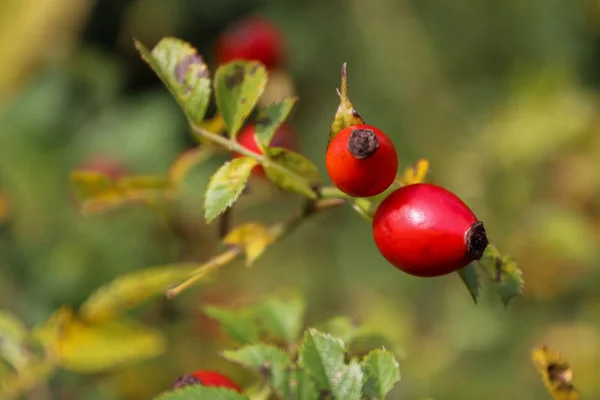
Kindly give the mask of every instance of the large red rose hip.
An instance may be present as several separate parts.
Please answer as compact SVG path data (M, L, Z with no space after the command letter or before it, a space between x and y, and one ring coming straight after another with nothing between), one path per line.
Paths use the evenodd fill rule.
M326 168L333 183L343 192L353 197L369 197L377 195L388 189L394 181L397 173L398 159L394 144L384 132L372 126L364 124L351 126L340 131L331 141L328 146L326 156Z
M483 225L465 203L450 191L435 185L422 183L403 187L390 194L379 206L374 216L372 227L375 243L380 252L392 265L409 274L421 277L430 277L444 275L464 267L474 260L480 259L489 242Z
M277 27L266 18L257 16L252 16L237 22L225 31L218 39L216 45L216 56L219 63L221 64L236 60L258 61L265 65L266 69L272 69L282 64L284 57L284 46L281 33Z
M227 377L219 373L212 371L196 371L191 374L181 376L173 384L170 388L175 389L192 385L201 385L209 387L221 387L231 389L240 393L242 393L241 388Z

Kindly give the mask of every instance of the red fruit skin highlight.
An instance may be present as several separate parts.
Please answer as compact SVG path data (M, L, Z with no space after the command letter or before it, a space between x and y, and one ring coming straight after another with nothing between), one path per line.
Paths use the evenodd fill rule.
M398 159L394 144L384 132L370 125L357 125L346 128L333 138L327 149L326 158L326 165L328 173L334 184L346 194L356 197L369 197L377 195L388 189L396 177L398 166ZM370 130L374 132L378 142L378 147L370 156L358 160L349 149L349 141L354 130Z
M382 255L395 267L411 275L422 277L431 277L444 275L455 271L480 258L488 243L483 225L465 203L450 191L435 185L422 183L403 187L390 194L380 205L375 213L372 225L375 243Z
M273 147L284 148L290 150L294 150L298 148L298 144L294 133L289 125L284 123L277 130L268 146ZM242 129L237 138L238 143L248 150L259 154L263 154L263 152L260 148L256 139L255 132L255 124L251 124ZM256 176L265 176L264 168L259 164L252 169L252 174ZM232 153L234 158L244 157L244 155L236 152Z
M272 69L282 64L284 60L284 45L281 32L273 23L264 17L256 16L252 16L239 21L230 27L217 39L216 48L216 56L219 63L221 64L236 60L258 61L265 65L266 69Z
M242 389L235 384L235 383L225 376L219 373L211 371L197 371L191 374L194 377L199 380L200 384L209 387L222 387L231 389L236 391L242 394Z

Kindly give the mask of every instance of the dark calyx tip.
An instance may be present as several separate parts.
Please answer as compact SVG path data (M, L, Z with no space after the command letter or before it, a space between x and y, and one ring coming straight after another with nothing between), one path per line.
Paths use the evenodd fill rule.
M366 159L376 152L379 147L379 141L374 131L370 129L354 129L351 134L348 143L348 151L357 159Z
M171 389L173 390L184 387L192 385L196 385L201 384L200 380L195 377L192 375L187 374L180 377L172 384Z
M483 223L484 222L478 221L472 225L467 233L466 237L467 253L471 259L476 260L480 260L483 256L484 252L487 247L489 243Z

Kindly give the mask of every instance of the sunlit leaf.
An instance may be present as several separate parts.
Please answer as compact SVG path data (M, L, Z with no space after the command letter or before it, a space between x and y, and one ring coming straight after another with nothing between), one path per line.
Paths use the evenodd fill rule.
M116 367L159 355L164 351L166 343L160 333L139 324L125 320L110 320L97 323L91 323L81 320L70 309L61 309L44 324L35 330L35 335L44 346L56 364L65 369L76 372L85 373L94 373L103 371Z
M541 377L544 384L555 400L579 400L580 396L578 391L573 387L573 375L570 364L561 358L559 354L545 346L533 349L531 357L534 365Z
M331 126L329 136L329 142L342 130L350 126L362 124L364 123L363 119L359 115L350 101L348 95L347 68L346 62L344 63L341 72L341 85L338 94L340 98L340 103L338 107Z
M245 308L233 310L211 306L207 306L202 309L210 318L214 319L218 322L225 333L234 340L242 344L249 344L254 342L258 339L260 331L256 318L256 311L252 308Z
M420 159L412 166L406 168L400 182L403 185L408 185L420 183L425 182L430 165L429 161L425 159Z
M267 152L271 160L263 166L267 176L279 187L283 190L294 193L313 199L317 198L314 188L321 180L317 167L311 161L301 154L282 148L270 148Z
M492 281L502 300L506 307L512 298L522 295L524 283L521 272L514 260L501 254L494 245L488 245L482 259L479 262Z
M226 244L238 246L244 249L248 266L252 265L254 262L274 240L274 236L272 235L267 227L259 223L253 222L249 222L234 228L223 240Z
M176 38L168 37L161 40L150 52L139 42L134 42L142 57L150 66L166 86L183 109L189 119L195 123L201 122L204 118L211 94L211 81L208 69L202 57L193 46L186 42Z
M475 265L472 263L457 271L460 277L467 288L474 302L477 304L479 296L480 283L479 279Z
M384 399L387 394L391 391L396 383L400 381L399 365L395 358L389 351L382 349L378 349L370 352L364 359L362 364L365 375L365 380L363 388L364 395L371 399Z
M268 335L274 338L281 339L287 344L295 343L299 338L303 324L304 315L306 307L306 304L302 296L296 292L287 292L286 296L280 295L267 297L258 308L257 315L263 329Z
M81 316L89 321L96 321L111 318L136 306L156 295L164 295L165 291L186 278L197 269L197 265L189 264L183 264L147 269L120 276L111 282L101 287L89 296L80 309Z
M169 180L175 184L179 184L185 177L188 172L196 166L209 159L214 153L214 148L210 146L203 146L190 149L184 152L172 163L168 174Z
M201 385L192 385L164 393L154 398L156 400L248 400L246 397L230 389L225 388L209 387Z
M259 162L255 159L250 157L240 157L226 163L211 177L205 196L204 208L206 221L210 222L222 213L235 202L243 190L252 170Z
M297 100L296 98L288 98L272 104L261 110L255 122L255 137L260 147L264 149L268 147L275 133L281 124L285 121L294 105Z
M30 355L27 350L26 346L28 341L29 333L26 327L16 316L4 311L0 311L0 357L10 363L15 369L20 370L24 368L30 361Z
M306 369L316 384L317 390L330 394L337 399L359 400L362 394L363 374L360 364L353 359L349 364L345 364L345 346L341 340L330 335L319 332L312 327L305 333L302 345L299 350L299 363L302 368Z
M245 346L235 350L224 351L223 356L227 359L237 363L251 370L266 382L281 397L285 395L287 391L289 377L286 370L290 361L289 356L277 347L263 344L256 344Z
M253 61L243 61L239 60L230 62L219 67L216 72L214 84L216 101L218 109L223 118L228 131L231 138L235 138L238 132L252 111L263 92L267 82L267 73L265 68L261 63Z

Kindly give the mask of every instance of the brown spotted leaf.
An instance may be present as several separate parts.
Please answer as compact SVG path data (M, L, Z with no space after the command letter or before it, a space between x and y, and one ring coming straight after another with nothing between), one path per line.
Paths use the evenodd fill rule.
M559 354L553 351L546 346L542 346L533 350L531 355L532 361L544 384L555 400L580 400L579 392L574 388L572 380L572 370L570 364L561 358Z
M265 68L261 63L253 61L240 61L230 62L219 67L216 72L214 83L214 87L217 106L222 116L228 131L231 138L235 138L238 132L256 105L258 100L263 92L267 82L267 73Z
M524 283L522 276L522 272L518 267L514 260L501 254L496 247L490 244L488 245L482 258L479 263L483 268L492 281L502 300L506 307L511 299L517 296L522 296Z
M281 399L287 393L289 375L287 371L287 367L290 362L290 358L285 352L274 346L262 344L251 344L235 350L228 350L223 352L223 357L244 367L255 373L258 377L265 381L276 393Z
M259 146L264 149L268 147L275 133L281 124L285 121L294 105L297 100L296 98L289 98L272 104L261 110L255 122L255 136Z
M338 107L331 126L329 134L329 142L342 130L350 126L364 124L364 121L356 111L349 99L348 90L349 86L347 80L347 65L344 63L341 70L341 86L338 92L340 103Z
M168 37L161 40L150 52L136 39L135 44L142 57L150 66L166 86L183 109L188 118L195 123L200 123L204 118L211 95L211 81L207 65L194 47L188 43L176 38Z

